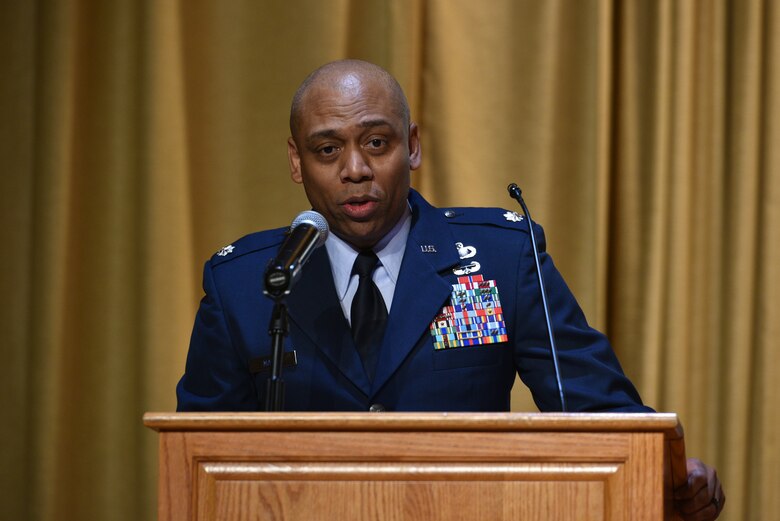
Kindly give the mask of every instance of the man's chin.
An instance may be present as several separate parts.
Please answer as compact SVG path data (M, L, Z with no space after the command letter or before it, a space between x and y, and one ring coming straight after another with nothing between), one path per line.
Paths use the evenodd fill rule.
M357 249L368 249L374 246L381 239L382 235L376 228L369 223L365 223L366 226L351 227L350 229L344 230L332 230L337 236Z

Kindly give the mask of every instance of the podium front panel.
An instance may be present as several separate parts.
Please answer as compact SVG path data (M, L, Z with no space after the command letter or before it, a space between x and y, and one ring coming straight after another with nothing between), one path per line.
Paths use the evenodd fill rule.
M348 418L342 423L307 423L304 417L284 426L275 419L268 424L225 423L189 425L184 422L177 428L160 428L160 520L386 520L623 520L662 520L670 505L663 495L671 475L664 460L669 457L670 428L632 429L625 425L586 429L580 417L571 425L545 429L538 424L487 422L481 417L483 425L428 422L395 424L388 422L362 426Z

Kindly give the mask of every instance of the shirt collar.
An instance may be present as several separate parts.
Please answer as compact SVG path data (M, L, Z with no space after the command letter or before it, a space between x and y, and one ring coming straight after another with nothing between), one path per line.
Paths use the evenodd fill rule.
M396 224L377 244L373 249L393 283L397 282L403 256L411 225L411 211L407 204L405 213ZM352 268L359 252L352 246L334 233L330 233L325 243L331 266L336 290L339 300L343 300L347 292L352 273Z

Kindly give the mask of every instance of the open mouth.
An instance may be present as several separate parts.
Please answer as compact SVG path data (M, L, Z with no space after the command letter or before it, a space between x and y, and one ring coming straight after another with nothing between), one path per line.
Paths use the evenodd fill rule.
M379 203L372 199L367 199L355 198L347 201L341 205L345 213L351 218L357 220L366 219L372 216L376 209Z

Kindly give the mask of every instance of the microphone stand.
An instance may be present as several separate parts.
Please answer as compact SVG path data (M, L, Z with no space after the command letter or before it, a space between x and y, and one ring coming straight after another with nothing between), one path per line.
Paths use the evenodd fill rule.
M284 406L284 383L282 379L282 370L284 358L284 339L289 333L288 315L285 300L301 270L315 248L323 244L328 234L328 226L324 217L317 212L307 211L298 215L293 222L275 257L270 260L264 274L264 285L263 294L275 300L268 331L272 339L271 374L267 382L266 391L265 410L269 412L283 411Z
M276 298L269 325L269 334L272 338L272 352L271 375L267 381L265 408L266 412L278 412L283 410L284 404L284 383L282 379L283 346L285 338L289 332L289 327L287 315L287 308L283 296Z

